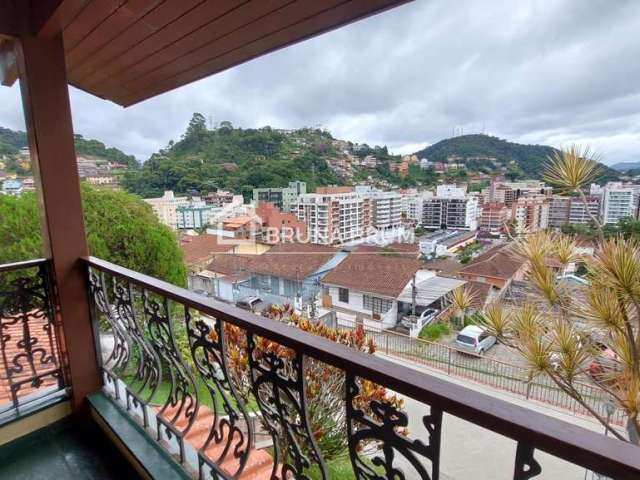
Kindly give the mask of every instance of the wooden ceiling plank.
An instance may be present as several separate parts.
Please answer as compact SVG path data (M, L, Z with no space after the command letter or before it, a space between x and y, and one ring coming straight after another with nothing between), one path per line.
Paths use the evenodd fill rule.
M156 32L166 27L168 24L205 1L206 0L167 0L131 26L124 32L80 64L68 69L68 78L73 83L79 84L84 82L102 68Z
M67 69L71 70L94 53L107 45L125 31L130 26L159 5L164 0L129 0L97 27L74 48L67 50L66 55Z
M66 28L84 9L92 0L37 0L31 2L32 8L32 30L34 35L45 38L51 38L58 34Z
M273 0L269 1L257 0L252 2L245 4L212 22L195 32L182 38L150 56L131 64L128 68L119 74L115 74L102 84L93 86L100 94L108 96L113 88L135 80L157 70L162 70L169 62L177 68L181 68L178 64L182 63L187 64L194 52L217 48L219 40L224 38L235 31L245 31L253 25L259 25L261 19L271 18L274 13L281 12L280 18L290 15L291 20L295 20L295 10L287 7L297 4L291 0ZM329 0L334 3L346 0ZM160 77L167 76L162 73L158 73Z
M144 90L110 98L115 102L124 106L129 106L178 87L206 77L245 62L251 59L290 45L368 16L407 2L407 0L353 0L332 10L323 13L261 39L189 70L170 77Z
M178 72L186 71L260 39L288 27L349 2L349 0L333 0L310 3L304 0L299 0L253 22L246 23L240 27L189 52L184 49L185 45L181 45L179 49L166 49L167 54L160 67L128 82L129 75L120 76L112 78L109 84L111 88L95 90L102 96L109 98L115 95L118 89L124 87L128 92L144 89Z
M126 0L94 0L90 3L89 8L83 9L80 13L70 24L66 26L63 32L65 51L71 51L120 7Z
M92 90L104 81L108 81L119 73L123 72L148 56L166 47L178 39L209 23L248 0L225 0L223 1L207 1L190 10L167 25L117 57L90 76L84 79L82 83Z

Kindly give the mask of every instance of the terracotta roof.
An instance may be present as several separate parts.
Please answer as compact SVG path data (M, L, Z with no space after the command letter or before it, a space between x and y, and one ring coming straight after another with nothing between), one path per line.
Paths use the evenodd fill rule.
M333 258L337 252L334 248L322 245L293 243L282 243L275 246L267 252L261 255L254 257L252 264L252 270L256 273L276 276L281 278L285 278L301 280L314 273L323 265Z
M228 244L220 244L218 235L205 234L194 236L184 235L180 241L182 249L184 253L184 260L187 265L194 265L209 260L214 254L228 252L233 249L234 245Z
M283 243L275 246L267 252L260 255L217 255L206 269L226 275L236 274L241 271L245 271L295 280L302 280L315 272L336 255L337 250L331 247L320 245L292 243Z
M364 249L359 249L352 253L328 274L323 278L323 283L349 288L364 292L378 294L394 298L398 297L417 270L423 268L423 264L418 259L386 254L380 249L373 251L368 247Z
M494 288L491 284L482 282L468 281L466 285L468 286L474 296L472 307L479 310L483 309L486 304L492 289Z
M473 262L461 269L459 273L463 275L472 275L493 277L508 280L512 278L515 274L525 263L523 259L518 258L508 245L500 245L493 248L475 258Z
M212 262L206 267L207 270L228 276L235 275L239 275L240 273L249 271L253 256L251 255L219 254L214 257Z

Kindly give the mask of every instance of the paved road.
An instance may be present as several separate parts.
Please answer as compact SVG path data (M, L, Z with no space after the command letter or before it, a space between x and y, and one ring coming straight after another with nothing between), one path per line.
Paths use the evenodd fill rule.
M441 441L441 471L443 480L512 480L517 442L448 414L444 414ZM600 427L595 423L553 410L539 404L531 403L504 393L458 379L454 379L434 371L429 371L430 374L446 380L537 411L594 431L601 431ZM534 480L585 480L585 469L537 450L535 456L542 468L542 473ZM409 417L409 436L427 443L428 437L421 418L429 413L429 406L404 396L405 410ZM419 478L408 462L400 459L397 465L404 470L407 480L418 480ZM429 461L424 464L430 472ZM400 361L384 356L392 361ZM421 370L411 364L406 365Z
M441 462L442 478L448 480L512 480L517 442L445 413L443 420ZM540 476L535 477L535 480L584 480L585 470L557 458L541 452L536 452L535 456L543 470ZM428 438L420 418L429 411L429 407L409 398L405 398L405 409L410 419L409 427L410 435L415 438ZM420 478L414 473L409 473L412 469L405 463L404 468L408 480Z

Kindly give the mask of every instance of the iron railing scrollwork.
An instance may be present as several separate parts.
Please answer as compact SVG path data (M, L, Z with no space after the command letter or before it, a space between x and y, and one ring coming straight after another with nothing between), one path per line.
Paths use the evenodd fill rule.
M513 439L517 445L513 480L527 480L541 475L542 467L533 454L541 450L612 478L640 478L640 463L634 447L541 414L352 349L269 318L259 317L98 259L88 258L90 291L102 338L111 349L102 356L105 388L127 412L144 411L140 422L185 468L197 470L200 478L230 479L259 478L278 480L330 478L330 463L340 456L329 457L322 448L324 432L314 422L323 403L309 404L310 391L316 396L322 364L330 370L331 385L340 393L334 403L341 411L334 416L344 430L342 455L347 456L356 480L411 479L440 480L444 412L461 418ZM395 400L387 396L365 395L373 386L385 386ZM403 399L413 401L411 410L403 408ZM553 431L553 443L547 440Z
M225 463L230 454L233 457L237 466L230 472L233 477L238 476L244 469L254 442L254 427L245 404L229 377L225 331L222 321L212 318L201 317L196 319L187 311L186 322L191 354L195 366L209 394L213 408L213 418L212 427L205 441L198 452L198 468L201 477L205 463L211 470L211 475L224 476L219 466ZM210 445L218 446L215 457L207 453ZM241 429L241 424L245 425L245 430Z
M286 358L279 357L273 350L261 351L256 347L256 335L248 334L248 358L254 395L258 403L266 425L273 439L274 459L272 478L278 478L278 469L282 469L279 478L283 479L292 478L309 480L308 472L314 466L318 467L322 480L328 480L327 469L309 425L308 413L304 377L304 356L299 352L289 351Z
M0 266L0 351L2 366L0 373L0 412L9 417L17 416L49 395L56 395L66 389L57 334L56 311L50 266L48 260L37 260Z
M427 438L428 444L418 439L410 440L404 433L408 426L408 418L407 414L390 404L372 400L370 407L373 415L369 417L357 404L357 397L361 390L360 381L351 374L347 374L347 432L349 440L349 449L356 480L377 480L381 478L404 480L410 478L419 478L427 480L435 480L439 478L440 442L442 419L442 411L431 407L431 413L422 418L426 429L422 438ZM378 452L365 458L361 454L364 444L372 441L378 448ZM428 460L431 465L431 476L427 471L424 460ZM411 469L411 476L406 475Z

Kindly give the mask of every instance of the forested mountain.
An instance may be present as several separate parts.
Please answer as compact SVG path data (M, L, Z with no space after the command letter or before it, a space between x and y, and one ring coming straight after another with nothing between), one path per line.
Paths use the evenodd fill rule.
M9 155L17 153L21 147L26 146L27 140L25 132L15 131L2 127L0 127L0 155L10 154Z
M621 172L636 171L640 170L640 161L636 162L624 162L618 163L611 165L611 168L617 171Z
M75 147L77 155L83 155L128 165L129 167L136 168L140 166L134 156L128 155L116 148L112 147L108 147L103 143L97 140L91 139L86 139L81 135L77 134L75 137ZM0 127L0 155L14 155L22 148L27 146L27 137L25 132L12 130L7 128Z
M458 157L454 163L465 163L468 170L490 171L498 166L505 166L513 177L540 178L546 159L556 151L553 147L542 145L527 145L510 142L497 137L480 134L473 134L454 137L440 141L415 153L419 157L428 159L433 162L446 162L449 157ZM602 165L603 174L601 180L609 180L617 178L617 173L610 168Z
M200 114L194 114L183 137L176 143L170 142L166 148L152 155L138 171L128 173L125 177L123 184L127 189L143 196L160 196L165 189L182 193L192 191L213 191L217 189L228 189L248 196L254 187L281 187L293 180L306 181L310 190L319 185L338 183L339 179L327 165L326 158L336 154L331 135L324 131L312 129L303 129L287 132L266 127L255 129L234 128L229 122L223 122L215 129L207 129L205 118Z

